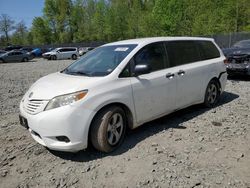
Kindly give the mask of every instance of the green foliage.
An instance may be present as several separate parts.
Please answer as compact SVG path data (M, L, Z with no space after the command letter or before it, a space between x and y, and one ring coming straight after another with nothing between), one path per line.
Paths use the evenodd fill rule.
M28 31L26 26L25 25L24 21L22 21L18 23L15 28L15 32L13 34L11 38L11 43L14 44L21 45L25 45L29 44L27 38L28 40Z
M107 42L131 38L157 36L174 36L183 35L194 36L211 35L220 33L241 32L243 31L250 32L250 0L154 0L61 0L45 0L45 5L43 11L44 15L42 17L34 18L31 30L24 29L26 32L15 31L11 40L13 43L26 44L30 43L39 44L74 42L93 41L105 41ZM11 26L9 30L13 29Z
M32 24L31 32L33 43L34 44L49 44L51 41L51 30L48 23L41 17L35 17Z

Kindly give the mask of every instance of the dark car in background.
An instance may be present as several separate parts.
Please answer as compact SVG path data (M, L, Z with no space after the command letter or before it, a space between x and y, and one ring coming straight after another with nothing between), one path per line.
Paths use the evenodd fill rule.
M5 53L7 52L4 50L0 50L0 55L4 54Z
M250 40L243 40L236 43L230 48L222 49L222 50L228 61L227 66L227 72L229 76L238 75L250 75Z
M4 50L6 51L19 50L24 47L20 46L21 45L9 45L11 46L7 46Z
M53 50L53 48L34 48L33 50L28 53L34 58L37 57L42 57L42 54L47 52L51 52L49 51Z
M24 47L20 49L20 51L29 52L30 52L34 49L30 47Z
M15 62L26 62L32 59L32 57L28 54L24 52L19 50L17 51L18 50L14 50L9 52L8 52L0 55L0 63Z

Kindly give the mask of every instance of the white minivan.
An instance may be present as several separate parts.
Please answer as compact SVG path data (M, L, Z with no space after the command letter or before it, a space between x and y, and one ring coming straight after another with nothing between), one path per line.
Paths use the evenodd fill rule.
M53 50L49 52L44 53L42 54L43 58L50 60L56 60L67 59L71 59L76 60L79 55L78 53L78 49L75 47L62 47L60 48L56 48Z
M226 85L227 76L224 55L212 39L187 37L157 37L155 38L146 38L122 41L106 44L91 51L60 72L47 75L34 83L24 96L20 104L20 123L29 130L33 138L39 143L53 150L67 151L74 152L87 148L89 142L98 150L105 152L110 152L117 148L123 141L126 130L136 128L144 123L166 115L177 110L199 103L203 103L208 107L214 107Z

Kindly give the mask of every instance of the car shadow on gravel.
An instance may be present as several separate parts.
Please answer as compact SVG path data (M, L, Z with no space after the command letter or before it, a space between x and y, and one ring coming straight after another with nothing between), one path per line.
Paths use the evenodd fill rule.
M124 153L133 148L139 143L145 139L151 136L161 132L165 130L166 131L171 128L176 129L186 129L186 127L182 126L183 123L192 119L208 111L214 109L205 108L201 105L195 105L173 113L153 121L147 123L139 127L134 130L129 130L122 145L118 149L111 153L107 154L99 152L90 147L86 150L75 153L62 152L49 150L52 154L56 156L65 160L69 160L77 162L87 162L98 159L106 157L120 155ZM221 106L234 100L240 96L233 93L228 92L224 92L219 102L216 107Z
M21 64L33 62L31 63L34 63L38 61L35 59L30 60L25 62L24 61L14 62L4 62L0 63L0 65L3 64Z
M228 76L228 80L235 81L250 81L250 75L235 75L231 76Z

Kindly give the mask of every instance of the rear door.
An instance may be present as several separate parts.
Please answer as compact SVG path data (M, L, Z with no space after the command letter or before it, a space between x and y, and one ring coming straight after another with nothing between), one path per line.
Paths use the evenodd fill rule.
M132 86L134 103L135 107L137 123L143 123L150 120L154 119L168 112L173 111L175 107L176 85L176 80L174 75L170 77L171 73L167 68L167 57L165 48L164 43L154 43L148 45L144 47L134 56L133 60L135 65L142 64L148 64L153 69L150 73L137 76L131 78L131 82Z
M170 41L166 42L166 46L169 58L170 63L170 67L176 68L175 69L176 78L177 82L176 103L176 109L183 108L190 105L200 101L204 92L203 87L205 79L205 75L206 75L208 70L206 70L204 65L200 62L201 59L198 47L194 41L188 41L184 40L182 41Z

